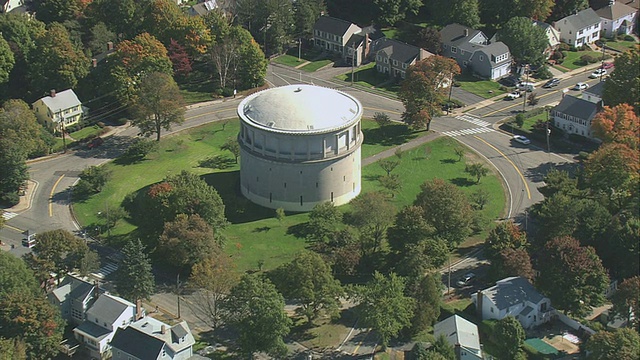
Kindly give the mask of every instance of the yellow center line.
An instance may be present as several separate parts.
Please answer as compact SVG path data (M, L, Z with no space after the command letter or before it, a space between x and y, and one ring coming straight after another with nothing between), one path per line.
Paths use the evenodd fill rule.
M521 178L524 184L527 194L529 200L531 199L531 195L530 190L526 181L523 175L516 165L503 153L495 147L486 141L481 138L477 136L473 136L477 139L481 141L493 149L497 152L509 162L514 168Z
M25 232L24 231L24 230L11 226L12 225L5 224L4 227L5 228L21 233Z
M64 177L66 175L62 174L54 184L50 193L49 204L49 216L52 217L53 215L53 211L52 206L53 196L56 188L59 183Z
M368 329L367 332L363 338L358 344L354 350L352 354L352 356L356 356L359 349L368 336L371 330L372 329Z
M514 107L521 106L523 105L518 102L508 106L491 112L484 115L483 116L483 117L487 117L499 112L509 109L513 108ZM538 96L538 99L548 96L560 91L562 90L557 90L555 91L549 92Z

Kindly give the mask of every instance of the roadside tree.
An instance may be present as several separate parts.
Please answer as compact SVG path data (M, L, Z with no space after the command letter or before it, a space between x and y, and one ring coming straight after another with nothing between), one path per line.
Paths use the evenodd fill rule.
M596 115L592 122L592 127L596 136L605 142L610 143L620 143L625 145L632 149L639 150L638 139L640 132L640 119L636 114L630 104L622 103L613 107L605 106L602 111Z
M485 176L489 173L489 169L484 166L483 164L479 163L468 163L465 168L465 172L466 172L470 175L476 178L476 184L479 184L481 178Z
M521 231L520 227L511 220L497 223L497 226L490 231L485 242L485 248L484 253L491 262L498 257L501 251L508 248L513 249L526 248L528 244L525 233Z
M32 109L22 100L12 99L5 102L0 109L0 137L11 142L18 147L30 157L45 155L49 153L49 148L52 141L51 136L38 121Z
M491 278L497 280L512 276L521 276L533 282L535 274L529 254L525 248L505 248L499 252L498 256L491 262L490 274Z
M507 21L497 34L497 39L505 43L508 47L511 54L519 65L529 64L535 66L540 66L544 64L546 57L544 52L548 45L548 39L544 29L540 26L535 25L529 17L514 17Z
M26 162L27 157L25 151L11 140L0 137L0 163L4 167L0 174L0 203L10 206L16 205L19 201L18 191L25 181L29 179Z
M181 124L184 120L185 111L183 98L175 81L168 75L164 73L156 72L148 75L142 79L139 90L135 103L133 111L136 115L132 123L140 129L142 135L147 136L155 134L157 141L160 141L162 128L167 131L171 129L171 124Z
M220 252L214 252L194 265L191 270L190 283L196 290L193 295L193 300L189 303L196 316L201 320L215 328L221 325L223 317L222 308L222 303L233 287L238 281L238 277L235 266L231 258L227 254Z
M413 284L409 284L407 289L409 294L415 301L415 309L413 312L413 317L410 323L410 333L415 334L428 328L433 325L440 315L440 310L442 302L442 294L440 274L437 271L415 280Z
M615 58L614 63L615 67L614 70L604 84L603 97L604 103L611 107L624 103L631 105L637 115L640 114L640 52L637 48L624 52Z
M128 241L122 250L123 257L120 263L118 270L114 273L116 290L120 296L133 302L142 299L149 299L154 292L155 284L154 277L152 273L151 263L147 255L147 251L140 241L137 239Z
M51 272L56 272L58 281L63 278L65 274L80 267L82 260L90 250L84 240L77 237L73 234L63 229L57 229L36 234L36 244L31 254L25 254L25 258L30 265L34 266L33 270L38 274L46 275L38 280L43 281L49 277Z
M592 335L587 342L585 346L586 350L591 354L586 358L595 360L606 359L636 359L640 358L640 335L634 330L626 328L621 328L614 332L604 331L600 331Z
M369 192L360 195L351 201L352 212L350 218L354 225L360 230L363 252L363 256L376 254L381 248L382 243L385 237L387 228L392 224L396 210L394 205L388 201L385 195L379 192Z

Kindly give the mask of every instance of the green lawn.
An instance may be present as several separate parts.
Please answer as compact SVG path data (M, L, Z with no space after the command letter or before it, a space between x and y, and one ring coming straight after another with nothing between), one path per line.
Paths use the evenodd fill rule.
M394 39L396 34L399 31L395 28L383 28L382 31L386 38Z
M465 75L461 75L456 78L456 82L459 83L461 88L466 91L470 92L486 99L494 97L498 95L504 94L507 92L500 89L501 85L497 82L489 80L484 80L471 76Z
M188 91L190 90L181 89L180 91L186 104L193 104L213 100L212 92Z
M189 76L188 80L184 80L179 83L180 92L183 97L186 104L191 104L213 100L214 91L218 89L218 82L214 73L207 71L194 70ZM193 64L201 69L204 65L202 64Z
M599 60L600 60L602 55L600 52L590 51L579 51L575 52L571 51L566 52L567 55L564 60L561 66L570 69L568 70L573 70L577 69L586 65L580 59L581 56L586 55L590 55Z
M375 89L389 94L395 97L400 86L395 82L391 81L388 75L378 73L375 67L375 63L372 62L368 64L360 67L354 72L354 83L369 89ZM336 78L343 81L351 82L351 73L349 72L338 76Z
M97 125L92 125L94 126L88 126L84 128L69 134L70 137L78 141L82 140L86 138L99 135L103 130L102 128Z
M279 56L272 60L273 62L287 66L295 67L309 61L311 63L299 68L310 73L315 71L332 62L331 60L326 58L319 58L322 53L316 49L302 49L300 59L298 57L298 47L289 49L287 53Z
M274 62L283 65L293 67L295 67L307 61L309 61L304 59L298 60L298 57L287 54L284 54L279 56L272 60Z
M327 65L331 63L333 61L328 59L323 59L325 60L320 60L312 62L300 68L303 70L309 72L314 72Z
M606 46L617 50L622 52L630 50L639 45L637 42L629 41L612 41L608 40L606 43Z
M64 150L64 143L62 138L56 137L54 140L54 144L52 148L52 152L54 153L59 152ZM74 143L75 145L75 141L72 141L68 138L66 138L66 148L69 149Z

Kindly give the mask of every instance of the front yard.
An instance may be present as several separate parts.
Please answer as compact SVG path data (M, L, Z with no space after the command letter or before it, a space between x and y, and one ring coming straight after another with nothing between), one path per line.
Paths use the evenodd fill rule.
M601 61L602 53L593 51L566 51L566 56L563 61L561 65L554 65L554 68L564 72L568 70L574 70L587 65L580 58L585 55L589 55Z
M316 71L326 65L331 63L331 59L327 58L326 56L322 56L322 52L317 49L301 49L300 53L300 57L298 57L298 48L295 47L288 50L286 54L281 55L272 60L274 62L285 66L296 67L303 64L308 63L300 68L302 71L312 72Z
M640 44L634 41L615 41L607 40L606 45L606 47L615 49L622 52L630 50L639 46Z
M387 75L378 73L375 67L375 63L371 62L358 68L354 73L354 83L360 86L362 86L368 89L376 89L387 93L392 96L396 97L399 89L399 84L392 80ZM351 72L336 76L337 79L347 82L351 82Z
M467 91L484 98L487 99L500 95L504 94L508 91L502 85L495 81L485 80L470 75L462 74L457 77L455 82L460 85L460 88Z

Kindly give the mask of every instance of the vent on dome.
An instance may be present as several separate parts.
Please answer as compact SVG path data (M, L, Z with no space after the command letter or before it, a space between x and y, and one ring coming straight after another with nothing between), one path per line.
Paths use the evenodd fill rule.
M299 87L293 92L300 92L303 90Z
M313 130L314 128L314 126L312 125L307 125L308 130Z
M354 114L357 112L353 109L351 108L350 108L349 111Z
M268 127L274 127L276 123L273 121L271 121L266 124Z

